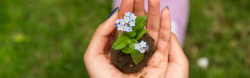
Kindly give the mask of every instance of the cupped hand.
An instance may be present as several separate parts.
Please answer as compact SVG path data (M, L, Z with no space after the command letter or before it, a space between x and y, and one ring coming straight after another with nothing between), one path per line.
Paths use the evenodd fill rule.
M120 7L120 10L115 13L108 19L97 28L85 53L84 57L84 61L88 72L90 76L90 77L95 78L131 78L137 78L141 77L148 78L187 78L188 76L188 61L176 37L172 32L171 34L171 28L170 13L168 9L169 8L164 8L161 13L161 17L160 14L160 7L159 0L148 0L149 4L148 13L144 10L144 0L123 0ZM114 26L115 22L118 18L123 18L123 17L126 12L134 12L136 16L147 15L148 15L147 21L147 25L145 27L149 34L151 36L155 43L156 49L156 51L147 63L147 67L145 67L140 71L136 73L125 74L120 71L111 63L110 54L110 44L115 36L114 37L111 33L115 30Z

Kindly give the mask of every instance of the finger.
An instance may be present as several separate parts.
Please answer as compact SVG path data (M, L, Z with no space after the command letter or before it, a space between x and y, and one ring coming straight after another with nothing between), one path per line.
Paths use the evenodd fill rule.
M172 32L171 37L170 46L169 59L168 68L166 73L166 77L169 78L188 78L188 61L183 51L179 42L178 41L178 40L174 34Z
M148 8L148 14L147 23L146 30L150 31L149 32L150 37L151 36L155 43L156 45L158 37L158 36L160 25L160 4L159 2L161 1L157 0L149 0L148 3L149 7Z
M84 62L86 66L86 68L90 76L90 77L97 78L108 76L110 75L111 76L122 75L118 69L114 66L111 63L110 56L105 55L105 48L109 41L111 33L116 29L112 26L114 26L115 22L118 18L118 11L117 11L108 19L97 28L96 31L93 36L85 54L84 55ZM101 74L104 72L98 70L100 70L106 70L105 72L109 74ZM116 75L112 75L112 73L116 73ZM101 75L96 75L96 74L100 74ZM94 69L99 69L97 70Z
M122 2L120 6L119 17L120 18L124 18L126 12L131 12L132 13L134 5L134 0L122 0Z
M134 5L134 0L122 0L122 2L120 6L119 17L119 19L123 19L125 15L126 12L131 12L132 13ZM114 38L117 38L119 34L119 32L121 31L117 30L115 32Z
M169 46L170 39L171 35L171 24L170 13L168 7L166 7L162 10L161 15L160 26L160 30L159 35L157 46L157 48L159 51L160 52L167 57L168 55L169 50L165 50L168 49L165 47Z
M109 40L109 35L116 29L112 26L114 26L115 22L118 18L118 11L116 12L108 19L97 28L93 36L89 45L89 47L88 47L86 52L92 52L88 54L94 54L92 55L99 54L104 54L104 52L106 44L108 44Z
M147 14L144 8L144 0L135 0L134 3L134 10L133 10L135 15L139 17L139 16L144 15L146 15Z

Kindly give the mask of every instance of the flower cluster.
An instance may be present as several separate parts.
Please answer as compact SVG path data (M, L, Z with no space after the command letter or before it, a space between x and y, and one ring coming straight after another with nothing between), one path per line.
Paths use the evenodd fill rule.
M132 26L135 26L135 20L137 17L132 13L128 12L126 13L125 14L124 19L118 19L114 22L116 22L116 26L118 29L119 30L129 32L133 31L132 30Z
M135 45L135 49L139 50L141 53L145 53L146 48L146 44L148 44L142 40L140 43L136 44Z

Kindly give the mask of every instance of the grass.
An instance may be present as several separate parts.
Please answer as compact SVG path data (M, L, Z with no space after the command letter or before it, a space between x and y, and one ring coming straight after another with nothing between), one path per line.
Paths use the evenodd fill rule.
M112 9L112 1L104 0L26 0L22 1L18 0L1 0L0 3L0 78L72 78L89 77L82 59L83 55L94 32L98 25L102 23L108 16ZM190 0L190 17L184 49L190 63L190 78L246 78L250 76L250 62L249 58L250 54L250 14L250 1L246 0L218 0L214 1L208 0ZM196 61L201 57L207 57L210 62L209 66L205 71L197 66Z
M189 28L188 26L184 50L188 57L190 64L190 77L193 78L246 78L250 76L250 63L249 58L250 50L249 46L250 46L250 17L250 1L244 0L235 1L231 0L223 0L209 1L191 0L190 2L191 4L190 13ZM198 68L196 62L199 57L207 57L210 61L209 67L205 70Z

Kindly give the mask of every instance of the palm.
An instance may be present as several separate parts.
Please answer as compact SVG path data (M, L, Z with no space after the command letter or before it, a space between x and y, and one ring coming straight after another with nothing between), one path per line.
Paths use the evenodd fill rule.
M155 52L155 53L149 60L147 65L149 66L143 68L140 72L128 74L125 74L123 73L119 70L111 63L110 56L102 54L95 56L92 57L92 61L91 64L93 68L94 66L96 70L93 71L98 72L100 72L95 74L98 74L94 76L104 76L104 74L107 78L112 77L116 78L119 77L137 77L137 78L141 76L146 77L151 77L149 76L157 77L153 75L161 74L165 74L166 70L167 62L167 58L163 56L157 52ZM106 71L101 71L104 70ZM159 78L158 76L157 78ZM97 62L99 63L96 63ZM155 73L156 72L158 73Z

